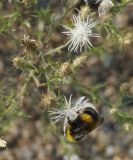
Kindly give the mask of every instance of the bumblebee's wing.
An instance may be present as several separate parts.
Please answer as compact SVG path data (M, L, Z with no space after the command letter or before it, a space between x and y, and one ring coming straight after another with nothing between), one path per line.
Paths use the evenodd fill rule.
M68 8L70 8L76 5L80 0L61 0L63 1L63 5L67 7Z

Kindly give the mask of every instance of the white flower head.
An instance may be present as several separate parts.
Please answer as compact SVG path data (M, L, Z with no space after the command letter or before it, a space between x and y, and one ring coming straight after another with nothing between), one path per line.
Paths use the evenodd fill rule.
M1 139L0 140L0 148L5 148L7 144L7 142Z
M91 18L88 16L85 18L80 11L78 15L79 16L73 15L73 19L74 27L70 28L65 26L64 28L65 28L69 31L63 32L63 33L69 36L69 39L67 43L65 44L68 46L68 50L76 52L79 50L81 53L83 46L86 49L92 47L92 45L90 41L92 37L100 37L100 35L96 33L93 33L92 30L96 25L98 23L96 22Z
M114 5L112 1L113 0L102 0L101 4L100 2L100 4L98 8L98 11L99 17L104 15L108 13L109 10L113 7L114 7ZM97 3L100 1L101 1L101 0L100 0L98 0Z
M66 127L68 124L68 118L71 121L75 120L78 116L78 113L82 113L82 112L85 108L89 108L87 107L94 109L98 114L98 111L93 104L88 102L88 99L85 99L85 96L83 96L77 100L75 104L73 105L71 101L72 95L71 95L69 99L69 100L68 102L65 96L65 105L64 109L60 110L62 109L55 109L51 111L49 111L49 112L52 117L51 119L54 120L55 124L56 123L60 121L64 120L64 134L65 132Z

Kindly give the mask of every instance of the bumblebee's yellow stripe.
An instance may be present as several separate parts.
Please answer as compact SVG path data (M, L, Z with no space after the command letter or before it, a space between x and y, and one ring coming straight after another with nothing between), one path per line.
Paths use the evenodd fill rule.
M71 126L68 126L66 129L66 137L69 141L74 142L74 138L71 134L71 130L70 132Z
M92 122L93 121L93 117L91 115L84 113L82 114L81 115L81 120L85 122Z

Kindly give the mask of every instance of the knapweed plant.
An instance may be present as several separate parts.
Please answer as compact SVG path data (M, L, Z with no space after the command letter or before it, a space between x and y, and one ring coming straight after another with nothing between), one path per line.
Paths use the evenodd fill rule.
M130 57L130 47L133 43L132 36L133 34L130 26L125 26L117 21L123 10L132 1L130 0L67 0L62 0L58 1L54 0L41 2L40 0L32 1L27 0L19 1L17 0L13 1L11 0L6 2L1 0L0 7L2 11L0 17L0 34L1 42L0 46L2 52L7 51L7 59L4 58L5 54L2 54L2 63L0 58L0 64L5 64L4 68L0 67L0 122L1 138L14 122L20 119L29 119L35 116L46 123L46 128L51 127L51 132L57 136L62 144L67 143L61 132L63 131L65 136L71 141L74 139L79 140L88 134L88 130L91 131L103 123L103 119L98 118L101 113L105 123L108 122L108 116L105 115L107 111L114 124L118 125L122 124L123 128L129 131L132 127L133 117L130 111L133 104L133 89L132 85L133 81L131 77L130 68L125 68L125 61L122 56ZM77 125L77 123L81 123L83 127L80 129L77 127L72 130L71 126ZM0 141L2 147L6 145L5 139ZM59 123L61 126L61 131L58 130ZM69 102L65 99L70 97ZM57 125L53 123L58 121ZM56 129L58 133L55 134ZM65 155L68 153L62 153Z

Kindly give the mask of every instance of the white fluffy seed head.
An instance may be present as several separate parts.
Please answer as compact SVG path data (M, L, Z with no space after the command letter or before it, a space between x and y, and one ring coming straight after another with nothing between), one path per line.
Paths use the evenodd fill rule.
M82 12L81 14L80 11L78 16L73 15L73 20L74 26L73 28L65 27L68 31L62 33L66 34L69 38L68 42L65 44L68 46L68 50L76 52L78 52L79 49L80 53L84 47L86 49L92 47L91 41L90 41L92 37L98 37L101 35L92 32L92 29L96 26L97 22L96 22L88 16L87 17L86 19L82 14Z

